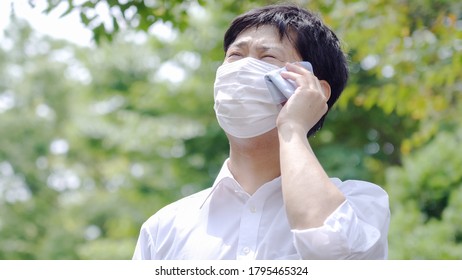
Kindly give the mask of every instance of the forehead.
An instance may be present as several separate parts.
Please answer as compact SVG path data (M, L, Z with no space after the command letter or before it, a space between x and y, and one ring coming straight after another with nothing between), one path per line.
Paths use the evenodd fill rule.
M293 45L286 36L280 36L278 29L272 26L268 25L261 25L263 26L249 28L243 31L237 36L235 40L230 46L231 47L235 46L262 47L277 47L281 48L289 55L295 55L299 56L297 51Z
M236 38L234 42L230 45L235 45L242 42L253 41L257 41L267 43L279 44L290 43L284 35L281 41L280 35L278 31L275 27L269 25L265 25L257 27L251 27L242 31Z

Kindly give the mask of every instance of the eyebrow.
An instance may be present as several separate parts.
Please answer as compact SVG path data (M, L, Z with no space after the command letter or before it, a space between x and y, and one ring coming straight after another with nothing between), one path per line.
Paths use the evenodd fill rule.
M258 51L263 51L261 52L272 50L281 51L285 50L281 47L272 45L264 44L263 45L259 45L256 47ZM250 42L245 41L241 41L241 42L231 44L229 48L235 47L240 48L244 48L248 47L249 43Z

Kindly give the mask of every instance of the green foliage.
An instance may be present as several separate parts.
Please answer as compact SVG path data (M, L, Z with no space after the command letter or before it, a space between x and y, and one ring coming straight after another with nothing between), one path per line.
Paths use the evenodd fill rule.
M204 4L202 0L193 1L191 0L178 0L146 1L141 0L131 1L106 0L100 1L85 0L79 2L64 0L47 0L47 6L44 12L48 13L61 7L61 5L66 6L61 16L65 16L74 11L77 11L83 24L84 24L93 30L95 41L100 42L102 38L112 40L113 36L122 28L132 28L147 31L156 21L173 22L178 29L185 30L188 26L189 22L188 11L194 4Z
M28 25L14 17L0 47L0 228L0 259L126 259L131 257L141 223L167 203L211 185L228 151L227 141L214 117L212 91L215 70L223 58L222 44L223 32L234 16L253 7L278 1L77 1L49 0L45 13L65 6L64 15L77 10L82 20L93 31L97 46L79 47L49 38L39 37ZM458 150L462 140L461 111L462 38L460 1L425 1L401 0L345 1L297 1L302 5L320 12L324 20L337 32L350 56L351 80L337 106L332 109L323 128L311 141L320 160L330 175L344 179L364 179L381 185L389 192L392 214L390 233L390 259L461 259L462 225L462 158ZM110 10L109 21L102 21L104 10Z
M404 157L402 166L388 169L387 176L388 189L394 211L390 234L396 238L391 239L390 246L395 249L390 257L397 259L462 259L462 227L461 218L462 202L461 198L462 188L462 173L459 167L462 166L462 156L455 156L462 142L462 131L460 126L456 132L446 131L442 132L421 149L413 154ZM404 238L411 235L413 238Z

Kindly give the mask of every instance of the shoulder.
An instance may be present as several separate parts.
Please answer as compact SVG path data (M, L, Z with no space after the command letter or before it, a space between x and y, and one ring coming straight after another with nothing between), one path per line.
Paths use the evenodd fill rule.
M140 234L133 259L161 259L165 258L174 242L176 236L184 236L184 229L196 221L199 214L201 205L208 195L211 190L207 189L178 200L165 206L158 211L146 220L141 227Z
M390 216L389 197L386 191L378 185L370 182L358 180L352 180L342 181L338 179L333 179L333 181L345 196L347 204L355 211L360 218L367 220L375 220L380 224L383 222L388 223Z
M350 206L354 209L359 210L363 213L382 213L385 215L389 215L389 197L387 193L383 188L376 184L370 182L358 180L350 180L342 181L336 178L332 180L333 182L345 196L346 200Z
M146 221L142 226L146 228L150 228L157 227L159 223L163 224L167 224L171 223L176 219L184 218L198 212L201 206L206 199L212 189L209 188L193 194L180 199L167 205L163 207L150 217Z
M378 198L381 197L388 199L388 195L386 191L380 186L376 184L367 181L357 180L349 180L343 181L337 178L331 178L331 180L339 189L346 197L353 196L369 196Z

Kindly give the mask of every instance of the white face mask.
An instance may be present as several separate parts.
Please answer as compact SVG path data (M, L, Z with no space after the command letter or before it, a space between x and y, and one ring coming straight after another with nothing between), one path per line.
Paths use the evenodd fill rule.
M214 97L215 103L214 107L219 124L228 134L238 138L249 138L261 135L271 130L276 127L276 120L282 106L274 103L267 87L264 76L267 73L280 67L254 58L247 57L231 63L224 64L217 69L216 78L214 86Z

